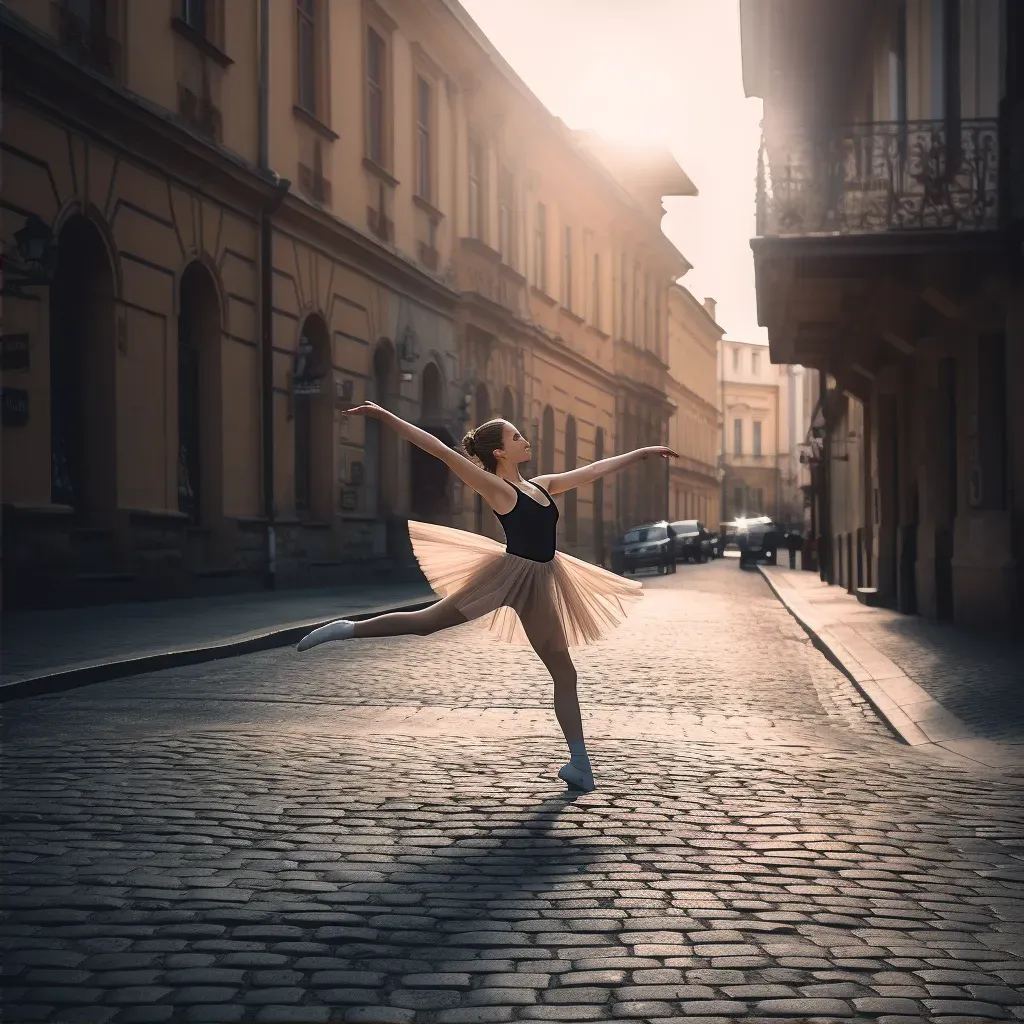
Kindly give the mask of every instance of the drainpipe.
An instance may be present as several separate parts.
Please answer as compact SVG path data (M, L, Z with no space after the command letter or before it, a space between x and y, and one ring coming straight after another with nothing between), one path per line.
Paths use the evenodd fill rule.
M274 485L275 476L274 453L273 380L273 227L272 218L288 193L290 182L277 176L270 166L269 155L270 0L261 0L260 19L258 100L259 128L258 148L260 169L278 180L275 193L260 212L260 273L261 395L263 503L267 525L265 586L270 590L276 587L276 543Z

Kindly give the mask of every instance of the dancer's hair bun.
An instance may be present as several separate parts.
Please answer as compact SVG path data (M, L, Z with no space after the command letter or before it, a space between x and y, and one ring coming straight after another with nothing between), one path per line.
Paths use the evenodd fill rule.
M466 433L462 441L462 446L466 453L471 457L478 457L475 444L475 436L476 432L475 429Z

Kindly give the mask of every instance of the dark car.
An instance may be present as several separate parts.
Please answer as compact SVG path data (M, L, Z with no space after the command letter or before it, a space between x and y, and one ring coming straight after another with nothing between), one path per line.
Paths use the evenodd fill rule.
M641 568L657 568L660 575L675 571L674 538L672 527L665 521L637 526L623 535L612 547L612 570L623 575Z
M735 538L740 551L740 565L742 569L749 565L753 565L762 560L776 565L780 534L778 527L770 517L762 516L754 518L737 520L735 524Z
M675 553L677 561L684 561L707 562L712 555L712 543L710 534L701 522L694 520L673 522L671 526L675 534Z

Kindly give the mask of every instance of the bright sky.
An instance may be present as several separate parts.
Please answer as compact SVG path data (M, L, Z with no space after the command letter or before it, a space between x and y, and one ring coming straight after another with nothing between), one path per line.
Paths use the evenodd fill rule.
M767 342L767 333L757 325L753 267L749 241L754 232L754 197L761 100L743 98L737 0L461 0L462 4L520 76L550 110L572 128L591 128L610 138L661 143L669 148L701 193L697 198L667 198L663 230L694 267L681 281L700 299L710 296L718 300L717 319L732 339Z

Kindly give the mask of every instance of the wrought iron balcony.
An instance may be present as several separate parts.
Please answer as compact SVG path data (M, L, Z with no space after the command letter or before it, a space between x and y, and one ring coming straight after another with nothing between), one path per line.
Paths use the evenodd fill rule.
M990 231L999 228L999 133L996 119L964 120L952 127L944 121L885 122L837 126L826 133L793 135L762 142L759 154L757 188L757 232L759 236L797 236L832 233L857 234L929 230Z

